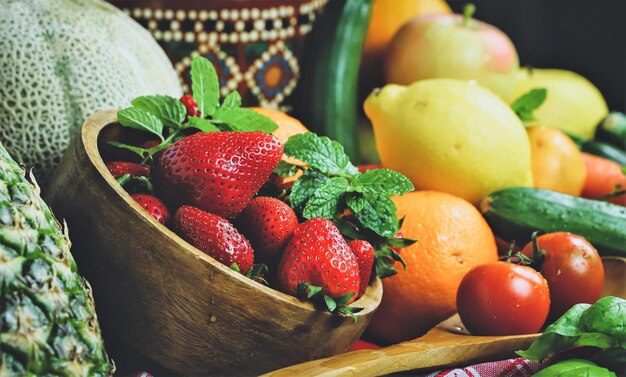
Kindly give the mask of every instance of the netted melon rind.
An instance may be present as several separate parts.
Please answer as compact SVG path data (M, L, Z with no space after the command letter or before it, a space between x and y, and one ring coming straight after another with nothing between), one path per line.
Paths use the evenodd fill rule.
M45 184L56 168L71 139L86 117L98 110L121 108L129 105L130 100L138 96L152 94L180 95L181 91L177 76L165 54L149 33L119 9L99 0L0 0L0 95L0 139L17 161L33 168L39 181Z

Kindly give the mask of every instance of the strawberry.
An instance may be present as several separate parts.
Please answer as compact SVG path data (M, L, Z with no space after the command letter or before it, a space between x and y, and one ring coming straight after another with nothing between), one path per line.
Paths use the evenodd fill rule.
M354 240L349 243L349 245L356 258L358 263L360 276L360 289L357 298L362 296L367 288L368 287L374 261L374 248L370 243L364 240Z
M174 227L178 232L181 237L200 250L227 266L237 269L245 274L253 266L253 251L248 240L240 233L225 219L221 217L190 206L182 206L177 210L174 220Z
M136 193L130 196L139 204L153 217L159 222L165 225L169 223L171 217L170 212L166 205L159 199L153 195Z
M194 116L198 117L201 115L198 109L198 105L192 95L186 94L180 98L180 102L182 102L186 109L187 115L190 116Z
M354 301L359 290L360 281L358 261L339 231L329 219L313 218L302 223L297 226L281 257L277 270L277 281L279 289L291 295L298 295L303 282L321 290L321 293L335 299L347 296L346 305Z
M260 262L273 266L277 263L283 250L290 238L296 225L299 223L296 215L289 205L278 199L270 197L256 197L250 201L250 203L236 219L234 223L239 231L249 240L255 251L255 258Z
M283 146L273 135L260 132L201 132L181 139L166 150L156 163L155 177L166 199L174 203L188 204L226 218L235 217L246 207L254 194L260 189L282 157Z
M106 167L114 178L118 179L127 174L133 177L144 176L148 177L150 174L150 168L146 166L131 162L119 161L111 161L106 163Z

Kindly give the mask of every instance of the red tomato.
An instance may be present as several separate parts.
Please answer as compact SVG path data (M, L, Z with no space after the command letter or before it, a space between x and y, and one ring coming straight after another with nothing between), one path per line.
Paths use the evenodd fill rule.
M462 280L457 293L457 308L462 321L466 328L474 335L510 335L536 333L543 325L548 315L550 304L548 285L545 279L536 271L530 267L504 262L495 262L475 267L466 274Z
M594 303L600 298L604 285L604 271L602 261L596 249L584 237L565 232L558 232L542 235L537 238L538 247L546 252L545 258L539 269L541 273L548 282L551 303L550 318L558 318L574 305L580 303ZM522 253L533 258L533 246L531 241L523 248Z

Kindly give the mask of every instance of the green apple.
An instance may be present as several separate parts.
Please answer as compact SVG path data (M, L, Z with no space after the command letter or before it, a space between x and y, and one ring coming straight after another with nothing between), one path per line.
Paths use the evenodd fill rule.
M516 50L510 39L496 27L471 18L473 8L466 8L466 15L441 15L419 16L407 22L394 36L388 47L385 65L385 75L388 83L407 85L418 80L433 78L452 78L466 80L476 80L480 85L489 89L506 101L510 101L514 91L519 62Z

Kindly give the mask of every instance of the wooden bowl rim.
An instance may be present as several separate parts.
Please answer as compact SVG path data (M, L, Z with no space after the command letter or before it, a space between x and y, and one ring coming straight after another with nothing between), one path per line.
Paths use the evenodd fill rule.
M331 316L337 315L327 311L316 309L312 302L302 301L297 298L254 281L233 270L190 244L164 225L157 221L142 208L119 184L109 172L99 152L98 139L101 131L106 127L117 122L117 109L99 111L88 117L85 121L80 131L83 151L92 165L108 185L107 189L113 190L124 202L132 208L139 219L167 235L178 247L183 252L188 253L202 262L206 266L212 267L254 290L255 289L272 296L283 303L302 310L317 312L324 315ZM377 309L382 299L382 283L378 277L368 287L363 296L350 305L364 308L354 315L357 317L363 317Z

